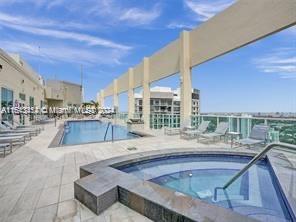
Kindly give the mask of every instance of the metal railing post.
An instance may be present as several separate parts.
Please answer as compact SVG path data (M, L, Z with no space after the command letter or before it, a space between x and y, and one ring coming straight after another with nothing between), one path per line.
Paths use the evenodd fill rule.
M296 145L289 144L283 143L272 143L270 144L269 144L260 152L243 168L228 181L223 187L223 189L226 189L235 181L241 176L252 166L264 155L273 148L276 147L282 147L290 149L292 149L296 150Z
M114 141L114 125L112 125L111 128L112 140L112 144Z

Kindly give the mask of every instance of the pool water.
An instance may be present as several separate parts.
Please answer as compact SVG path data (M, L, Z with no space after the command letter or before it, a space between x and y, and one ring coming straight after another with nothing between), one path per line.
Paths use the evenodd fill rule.
M95 120L89 121L68 121L64 128L64 133L61 144L68 145L80 144L96 142L111 141L112 137L111 126L109 128L106 136L106 140L104 140L105 135L108 123ZM122 126L117 125L113 125L113 130L114 140L130 139L139 137L140 136L129 132L127 128Z
M222 207L227 208L244 215L263 221L292 221L292 218L284 200L275 177L267 160L261 161L257 164L253 166L240 178L225 190L217 189L216 199L214 195L216 187L221 187L236 173L247 164L250 158L238 156L200 155L186 155L188 156L163 158L153 159L119 167L118 169L136 176L142 179L156 183L162 186L191 196Z

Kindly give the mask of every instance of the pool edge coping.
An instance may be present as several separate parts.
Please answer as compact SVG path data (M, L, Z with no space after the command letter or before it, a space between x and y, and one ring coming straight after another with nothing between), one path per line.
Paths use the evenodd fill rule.
M58 127L58 131L49 145L48 148L54 148L78 146L90 144L95 144L108 143L112 142L112 140L104 141L97 141L84 143L78 144L61 144L62 141L64 136L64 127L67 122L73 122L92 121L97 121L101 122L103 120L90 119L86 119L84 120L65 120L62 125L61 123ZM132 140L139 139L147 137L155 137L151 134L135 130L133 131L129 131L130 133L138 135L140 137L127 139L122 139L114 140L114 142L128 140ZM119 125L117 126L121 126L123 125Z

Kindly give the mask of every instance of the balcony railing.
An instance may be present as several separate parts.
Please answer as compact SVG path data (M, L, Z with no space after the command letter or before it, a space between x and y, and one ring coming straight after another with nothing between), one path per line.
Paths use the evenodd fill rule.
M128 113L126 112L119 112L121 113L116 113L116 116L115 114L116 119L124 120L126 122L128 118Z
M201 115L195 115L191 117L191 125L196 127L203 121L211 121L208 130L209 132L213 132L219 122L228 122L230 131L240 132L242 134L242 138L248 137L250 133L253 126L257 124L265 124L270 126L269 136L270 142L281 142L293 144L296 144L296 119L272 118L266 118L246 116L235 116ZM180 127L180 115L168 114L150 114L150 128L155 129L160 129L164 127L176 128ZM129 119L127 113L121 113L117 114L117 118L125 120ZM134 118L141 118L141 114L134 114Z

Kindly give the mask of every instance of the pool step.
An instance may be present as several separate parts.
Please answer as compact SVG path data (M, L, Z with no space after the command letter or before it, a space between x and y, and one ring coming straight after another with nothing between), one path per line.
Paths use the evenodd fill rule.
M218 202L216 204L225 208L229 208L234 211L243 215L247 215L247 216L251 217L260 221L277 222L286 222L290 220L287 220L276 211L269 209L261 207L252 206L246 205L244 205L240 202L232 201L230 206L229 204L230 203L226 200Z

